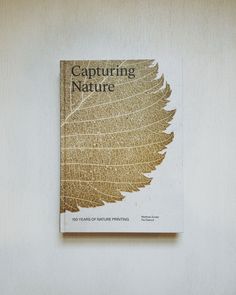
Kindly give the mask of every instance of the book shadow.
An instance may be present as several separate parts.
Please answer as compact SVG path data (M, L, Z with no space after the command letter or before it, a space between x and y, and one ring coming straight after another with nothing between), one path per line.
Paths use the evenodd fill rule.
M181 233L64 233L60 235L60 240L63 245L70 245L93 244L93 243L100 244L110 244L114 245L121 244L131 244L135 243L136 245L141 244L139 245L146 244L155 244L155 245L159 244L172 245L176 245L181 238Z

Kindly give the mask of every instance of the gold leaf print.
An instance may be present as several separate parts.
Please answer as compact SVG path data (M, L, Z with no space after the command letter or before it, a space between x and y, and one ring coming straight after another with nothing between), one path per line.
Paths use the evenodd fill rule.
M123 192L134 192L150 184L151 180L145 173L150 173L164 160L166 146L173 140L174 134L165 132L175 114L175 110L165 110L171 91L169 84L165 83L163 75L158 78L158 65L153 65L154 60L112 60L110 61L61 61L61 68L61 203L61 212L69 211L76 212L82 207L90 208L104 205L107 202L121 201L124 197ZM77 83L88 83L100 85L109 84L114 84L114 91L78 91ZM135 75L128 77L124 75L118 75L122 69L135 69ZM105 70L92 75L88 75L90 69L98 68ZM73 76L73 69L85 69ZM115 69L113 76L109 69Z

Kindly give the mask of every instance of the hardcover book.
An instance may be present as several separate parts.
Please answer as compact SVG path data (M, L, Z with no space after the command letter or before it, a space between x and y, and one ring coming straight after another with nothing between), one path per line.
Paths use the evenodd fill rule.
M174 90L159 71L157 63L153 60L145 59L141 60L83 60L61 61L60 70L61 159L60 168L60 232L119 232L142 233L179 232L183 231L182 153L181 102L178 84L174 84Z

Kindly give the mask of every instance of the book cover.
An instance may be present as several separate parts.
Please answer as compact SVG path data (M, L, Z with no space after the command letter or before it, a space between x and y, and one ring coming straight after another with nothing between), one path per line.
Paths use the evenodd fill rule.
M60 167L60 232L119 232L142 233L179 232L183 231L183 200L182 177L182 133L181 112L182 106L178 87L173 91L172 87L166 80L163 73L159 71L158 65L154 60L145 59L141 60L82 60L60 61L61 162Z

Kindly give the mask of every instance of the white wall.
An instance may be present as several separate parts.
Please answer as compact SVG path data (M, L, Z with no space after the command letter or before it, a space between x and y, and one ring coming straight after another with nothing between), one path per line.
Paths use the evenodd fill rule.
M0 295L6 295L55 295L73 294L90 295L122 294L201 295L236 295L236 184L235 180L236 148L235 132L236 122L236 1L166 1L0 1L0 140ZM174 76L168 72L168 58L182 59L184 115L184 149L185 233L178 236L165 235L149 236L63 236L58 233L59 157L59 59L65 59L153 58L158 60L170 83L174 82Z

